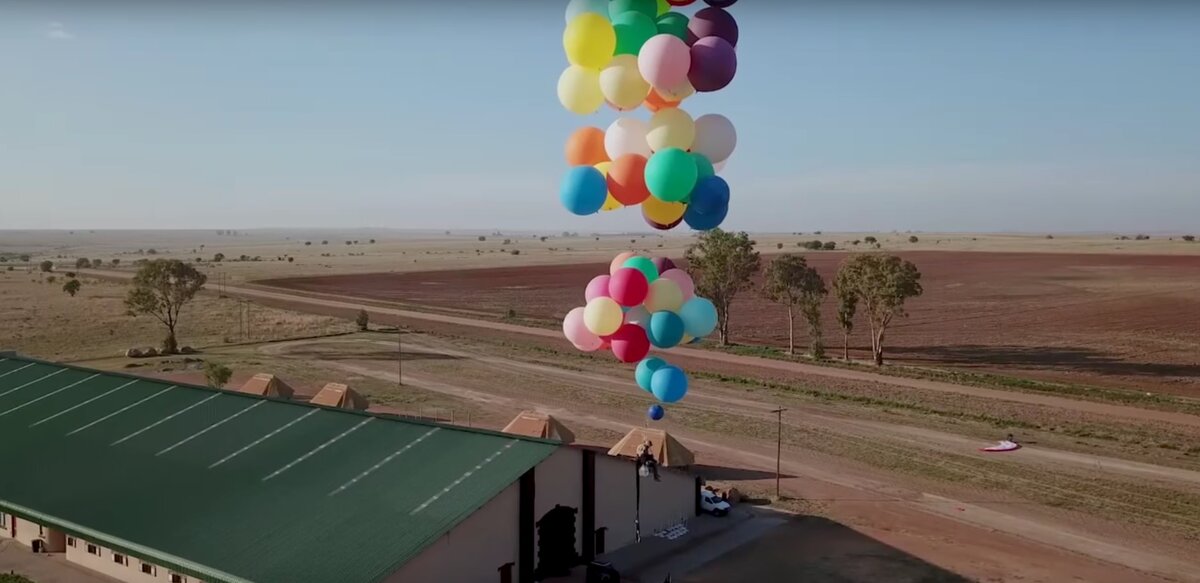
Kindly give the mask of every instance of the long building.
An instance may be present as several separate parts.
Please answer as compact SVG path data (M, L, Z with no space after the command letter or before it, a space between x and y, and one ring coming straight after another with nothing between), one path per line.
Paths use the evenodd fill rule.
M683 523L698 512L698 480L687 473L663 469L660 481L638 478L633 461L547 440L429 423L80 368L0 354L0 536L13 538L38 552L62 553L66 559L122 581L188 583L531 582L563 565L579 563L634 542L634 517L639 514L642 536Z

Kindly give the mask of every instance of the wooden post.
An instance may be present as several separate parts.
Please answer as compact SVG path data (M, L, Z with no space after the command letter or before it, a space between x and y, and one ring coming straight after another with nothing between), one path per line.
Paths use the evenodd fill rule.
M776 479L776 500L781 499L781 490L780 486L781 470L781 453L782 431L782 413L788 409L783 408L779 408L771 412L778 414L777 427L777 456Z

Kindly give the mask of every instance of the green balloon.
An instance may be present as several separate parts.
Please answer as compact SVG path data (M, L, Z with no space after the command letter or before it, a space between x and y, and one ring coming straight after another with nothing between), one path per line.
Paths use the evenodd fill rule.
M616 34L617 43L614 55L628 54L637 55L640 51L642 45L650 38L658 34L657 26L652 19L636 11L626 11L614 17L612 21Z
M659 276L658 271L652 260L648 258L639 256L635 256L626 260L621 267L628 267L636 269L642 272L645 276L648 282L654 282Z
M677 12L669 12L657 18L657 32L661 34L669 34L677 37L686 42L688 39L688 30L689 18L684 14Z
M697 167L697 181L704 178L715 175L716 173L712 163L702 154L693 151L691 154Z
M617 16L630 11L634 11L642 14L652 20L658 16L658 9L657 0L612 0L608 7L610 19L616 19Z
M679 202L688 198L698 179L698 169L696 161L688 152L678 148L667 148L653 154L646 165L644 176L647 187L651 194L662 201L671 202Z

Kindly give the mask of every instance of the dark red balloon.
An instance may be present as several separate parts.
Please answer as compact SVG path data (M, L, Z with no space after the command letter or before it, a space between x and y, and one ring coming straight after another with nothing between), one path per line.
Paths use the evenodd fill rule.
M649 285L645 275L640 270L630 267L622 267L612 274L609 281L608 291L610 297L622 306L631 307L642 304L646 299L649 289Z
M721 37L710 36L698 40L691 48L691 64L688 76L690 82L697 92L710 92L722 89L730 83L736 74L737 66L737 56L734 47Z
M724 9L729 7L736 3L737 0L705 0L706 4L713 7L720 8Z
M648 225L657 230L669 230L675 227L681 223L683 219L681 217L675 221L669 224L658 223L648 218L643 215L644 220Z
M688 44L692 45L700 39L711 36L715 36L725 39L731 45L736 47L739 36L739 31L737 23L733 16L725 10L715 7L709 7L700 10L691 18L688 24Z
M652 260L656 268L660 274L668 270L676 267L674 263L668 258L663 257L659 257Z
M621 361L627 363L639 362L648 355L650 348L650 342L644 328L635 324L624 324L612 336L611 347L613 354Z
M691 4L695 2L695 0L667 0L667 4L674 6L686 6Z

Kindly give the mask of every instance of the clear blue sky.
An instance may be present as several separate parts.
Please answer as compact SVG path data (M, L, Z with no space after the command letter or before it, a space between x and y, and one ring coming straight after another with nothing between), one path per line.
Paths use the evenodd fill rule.
M320 9L315 2L227 2L206 8L179 2L0 2L0 228L417 227L600 230L645 229L637 210L580 218L568 215L556 202L564 139L584 123L605 127L616 117L610 110L584 118L567 113L557 102L554 83L566 64L561 47L564 1L347 2ZM1200 213L1200 4L1180 2L938 2L826 2L744 0L731 9L741 24L738 77L724 92L697 95L684 104L692 115L719 112L735 121L740 143L725 172L734 192L727 228L786 231L874 229L1062 231L1075 230L1194 230Z

